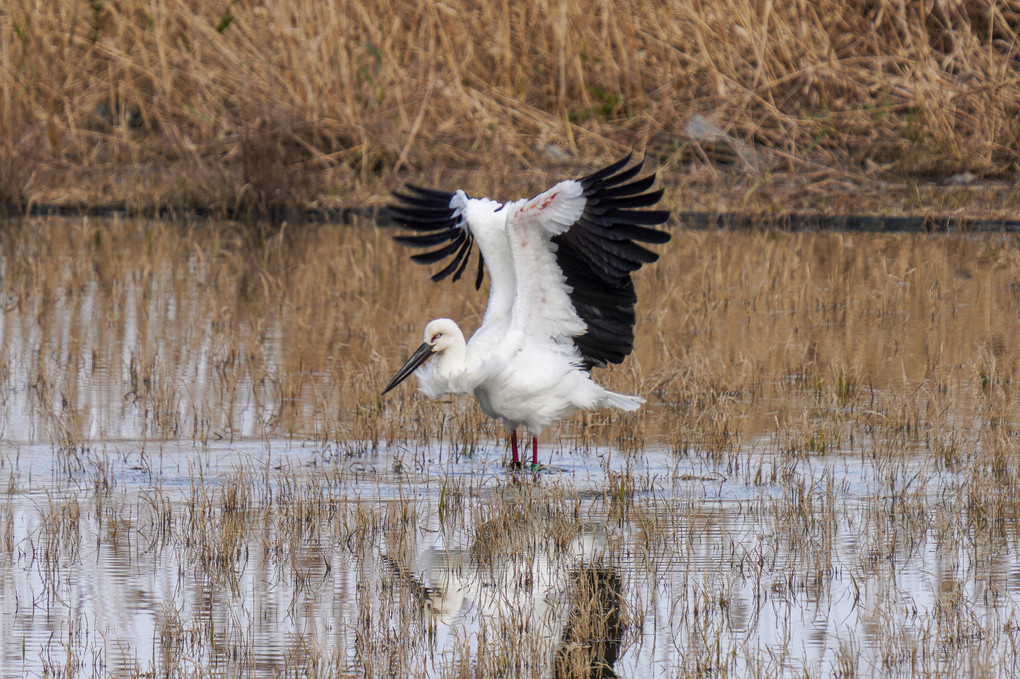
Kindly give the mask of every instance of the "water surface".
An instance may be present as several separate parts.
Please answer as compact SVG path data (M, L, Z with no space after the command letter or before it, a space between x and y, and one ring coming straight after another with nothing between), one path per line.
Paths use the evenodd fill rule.
M238 226L55 221L35 221L3 242L4 305L0 312L0 480L0 676L70 675L559 676L1004 676L1015 672L1020 577L1015 466L1020 268L1014 242L1006 239L898 239L884 236L679 234L652 275L638 280L642 306L635 357L598 379L650 399L638 415L579 414L542 440L543 473L507 473L502 433L467 400L425 401L409 387L380 400L378 392L418 338L425 314L477 323L485 297L467 287L430 286L385 235L371 230L316 228L253 245Z

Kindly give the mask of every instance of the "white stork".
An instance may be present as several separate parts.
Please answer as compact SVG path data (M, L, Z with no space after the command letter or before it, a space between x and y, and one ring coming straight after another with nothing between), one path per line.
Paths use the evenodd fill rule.
M655 179L654 173L633 181L644 162L628 167L631 155L581 179L562 181L535 197L504 204L488 199L471 199L462 191L451 193L408 185L408 192L394 194L401 204L390 207L396 224L420 233L396 236L396 241L415 247L442 246L411 258L426 264L451 259L432 279L459 278L467 267L475 240L480 252L475 285L479 288L487 268L491 279L488 305L481 325L468 342L455 322L449 319L432 320L426 327L423 342L382 392L386 393L415 372L422 392L431 398L446 394L474 395L487 416L500 419L510 434L514 466L520 466L516 429L524 427L532 437L532 464L537 467L537 437L544 428L580 408L612 407L634 411L645 400L605 390L591 379L590 368L623 361L633 348L636 298L631 273L659 256L638 243L667 243L670 234L649 227L667 222L668 211L639 209L653 206L661 198L662 190L648 191Z

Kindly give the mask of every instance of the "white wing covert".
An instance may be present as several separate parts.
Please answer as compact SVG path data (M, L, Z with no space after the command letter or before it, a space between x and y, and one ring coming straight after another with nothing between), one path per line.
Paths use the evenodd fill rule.
M524 330L531 339L547 337L558 343L583 334L587 326L574 309L569 296L570 288L555 255L558 246L551 241L553 237L566 231L581 217L586 202L581 184L573 180L567 180L528 200L517 201L508 206L506 233L516 274L514 302L510 320L512 328Z

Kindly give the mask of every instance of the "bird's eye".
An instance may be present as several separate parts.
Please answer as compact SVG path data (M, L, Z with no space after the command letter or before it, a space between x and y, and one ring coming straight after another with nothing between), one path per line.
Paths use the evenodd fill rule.
M434 343L442 336L441 333L437 333L433 335L431 342Z

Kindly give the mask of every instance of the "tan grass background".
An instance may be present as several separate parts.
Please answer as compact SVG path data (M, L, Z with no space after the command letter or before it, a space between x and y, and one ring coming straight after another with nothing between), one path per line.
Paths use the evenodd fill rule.
M1014 177L1020 152L1018 38L1020 4L998 0L720 1L553 0L520 4L419 0L269 1L128 0L60 3L10 0L0 5L0 202L125 202L130 205L187 204L219 208L272 204L337 205L377 201L406 176L435 183L456 182L486 193L534 189L531 169L584 168L633 148L649 151L667 177L668 201L687 208L774 210L802 207L824 210L1010 213L1015 207ZM964 171L983 181L980 188L932 186Z

